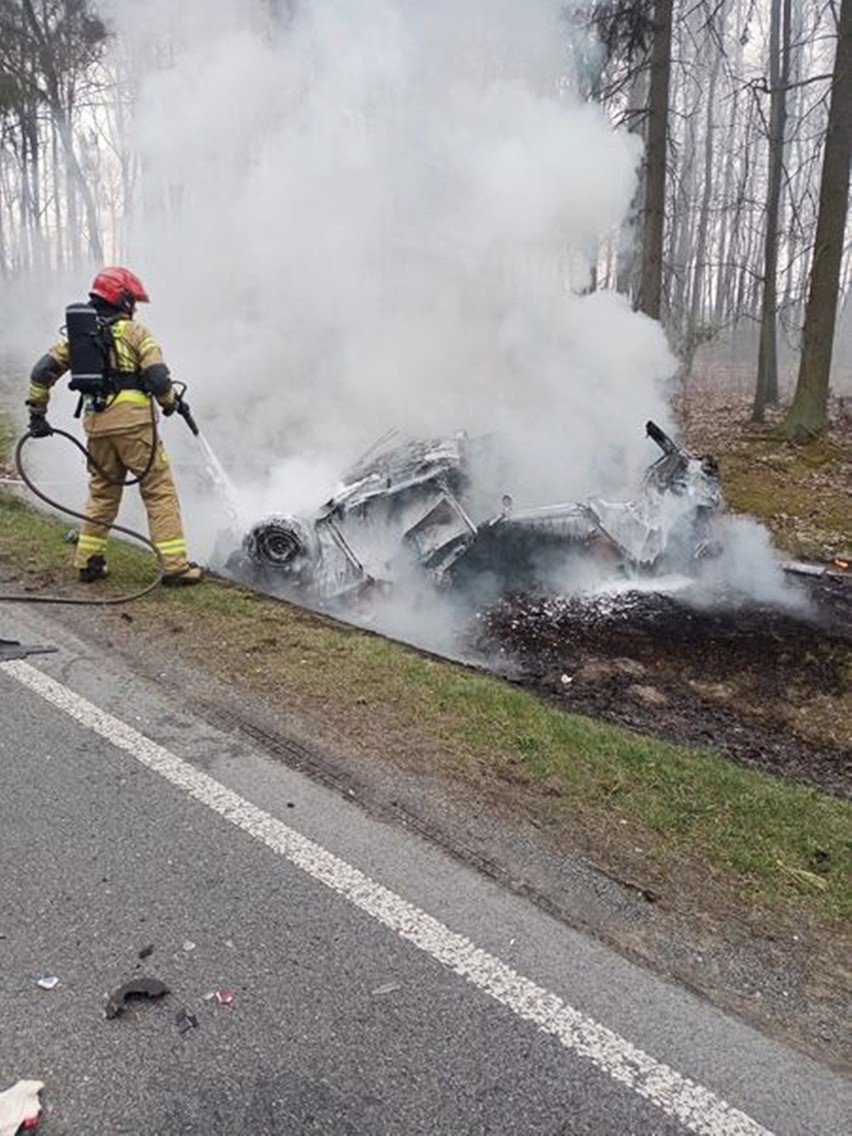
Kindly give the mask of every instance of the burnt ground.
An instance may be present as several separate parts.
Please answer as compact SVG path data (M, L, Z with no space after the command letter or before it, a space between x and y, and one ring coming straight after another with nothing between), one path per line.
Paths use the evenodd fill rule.
M852 767L852 578L823 576L803 583L811 600L802 613L758 604L699 608L671 595L633 592L597 598L517 595L507 597L481 617L475 645L511 679L553 698L566 708L621 724L675 742L713 747L738 762L808 783L837 796L849 796Z

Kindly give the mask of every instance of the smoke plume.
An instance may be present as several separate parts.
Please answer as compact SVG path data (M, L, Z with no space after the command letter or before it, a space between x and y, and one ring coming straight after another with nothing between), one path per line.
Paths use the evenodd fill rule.
M187 397L210 445L233 482L238 523L247 524L268 512L309 512L331 494L337 474L391 428L413 437L465 431L497 438L503 482L484 489L528 506L629 491L653 454L642 429L649 417L670 428L665 388L675 366L660 328L613 293L587 293L601 241L621 224L632 197L640 155L636 139L612 129L601 109L578 96L577 62L590 51L563 0L292 0L288 4L256 0L148 0L144 20L131 0L109 0L101 6L114 31L115 64L132 91L131 146L136 178L123 259L144 279L153 303L139 313L161 342L175 378L189 383ZM163 429L178 470L193 555L209 558L227 513L198 472L199 450L174 420ZM53 283L26 325L55 323L68 299Z
M632 139L613 131L601 111L575 95L573 30L561 1L434 0L427 5L401 0L293 4L275 21L267 5L198 0L150 5L143 28L135 5L115 0L109 9L135 73L136 111L133 136L141 173L128 257L153 294L149 317L215 451L241 488L246 509L296 511L327 496L335 474L391 427L416 436L464 430L500 437L510 490L528 503L571 497L629 477L648 455L641 428L648 415L666 420L664 383L673 366L660 329L613 295L583 295L601 238L619 224L631 198L639 154Z

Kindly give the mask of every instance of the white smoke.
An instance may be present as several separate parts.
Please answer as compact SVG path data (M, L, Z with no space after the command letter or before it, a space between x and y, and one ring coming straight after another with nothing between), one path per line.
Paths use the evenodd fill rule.
M103 0L100 6L116 31L115 60L133 90L132 149L138 176L124 259L142 277L154 302L138 314L160 339L175 378L190 383L187 396L207 439L234 481L246 525L271 511L305 513L329 496L335 475L391 427L411 436L490 433L498 437L506 482L493 487L496 500L507 489L521 506L583 498L593 492L629 494L652 453L642 428L649 417L670 429L666 385L675 367L661 329L613 293L584 294L601 240L618 227L630 205L640 153L635 137L614 131L600 109L577 96L578 33L560 0L308 0L273 5L257 0L148 0L142 20L136 0ZM208 558L226 517L197 471L200 451L174 418L163 430L177 465L193 556ZM59 301L56 281L28 323L53 325L66 302L86 292L86 280Z
M296 511L329 495L329 473L348 464L391 426L414 436L466 430L498 433L515 496L531 504L578 495L636 473L647 452L642 429L647 416L667 419L664 384L673 367L661 330L613 295L582 296L600 240L618 224L630 203L638 154L634 140L612 130L601 111L573 95L572 48L562 0L433 0L427 5L400 0L292 4L293 18L277 26L260 3L197 0L149 5L143 27L135 3L113 0L108 9L137 73L134 133L142 173L128 259L144 278L155 302L144 314L162 341L174 373L190 383L189 398L215 451L261 513L273 501L281 511Z
M692 595L693 602L700 606L717 606L736 607L745 601L784 608L805 615L811 611L811 604L802 588L785 573L783 557L773 549L769 532L751 517L726 516L719 528L720 555L705 562L699 583Z

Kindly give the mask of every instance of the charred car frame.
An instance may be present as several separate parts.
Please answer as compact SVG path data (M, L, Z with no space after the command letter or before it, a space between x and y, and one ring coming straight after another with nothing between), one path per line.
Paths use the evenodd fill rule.
M430 441L383 440L343 476L335 494L311 517L271 515L253 524L225 561L225 573L259 590L296 599L311 606L334 606L366 591L388 588L413 576L435 588L491 595L548 584L579 557L601 559L622 573L645 574L695 571L699 562L719 550L714 523L724 507L716 460L687 452L650 420L645 432L660 447L661 455L646 469L636 497L626 503L597 499L518 510L509 496L503 497L498 511L480 518L474 514L471 458L475 446L465 434Z

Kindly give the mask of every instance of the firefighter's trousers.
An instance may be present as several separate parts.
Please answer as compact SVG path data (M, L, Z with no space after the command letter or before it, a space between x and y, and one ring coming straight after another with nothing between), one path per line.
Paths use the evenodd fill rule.
M84 567L92 554L105 555L109 529L117 516L123 492L122 483L128 474L138 477L148 465L155 434L152 422L147 422L117 433L89 436L88 447L92 460L89 466L89 493L85 511L87 519L81 526L74 561L76 568ZM164 447L158 436L155 455L150 469L138 486L147 514L150 538L162 557L164 572L169 573L178 572L187 567L187 548L184 536L177 492Z

